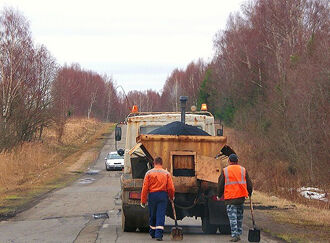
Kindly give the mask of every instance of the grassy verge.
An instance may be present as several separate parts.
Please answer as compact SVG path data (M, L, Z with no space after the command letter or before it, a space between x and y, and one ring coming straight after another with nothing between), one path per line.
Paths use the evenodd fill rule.
M264 193L255 191L253 195L253 199L255 203L260 222L261 223L260 227L265 231L288 242L327 242L330 237L330 211L327 209L322 209L298 203L295 203L291 201ZM258 210L258 206L264 208L269 210ZM261 219L266 213L266 219Z
M111 123L102 123L94 120L80 119L70 119L66 125L64 135L59 143L57 140L55 130L51 127L46 130L43 135L42 141L24 144L10 152L0 153L0 219L9 217L14 215L21 210L27 207L46 193L55 189L63 187L78 178L88 165L94 161L98 157L99 151L114 127Z

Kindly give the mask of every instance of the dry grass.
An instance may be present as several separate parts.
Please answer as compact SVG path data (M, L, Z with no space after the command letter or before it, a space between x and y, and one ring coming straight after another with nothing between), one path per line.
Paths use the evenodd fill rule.
M70 119L66 124L65 126L64 133L61 139L61 145L72 146L79 146L86 142L100 127L101 123L93 119ZM56 133L55 129L50 128L52 129L46 129L44 132L43 140L48 144L52 144L57 143L56 134Z
M270 206L268 210L259 211L257 208L257 225L263 229L264 231L269 233L288 242L329 242L330 234L330 211L326 209L321 209L297 203L281 198L256 191L253 193L253 200L255 205L267 207Z
M257 191L255 191L253 195L254 201L262 203L263 206L276 206L279 210L269 211L274 215L276 220L280 222L288 223L293 224L300 225L321 226L326 228L330 226L330 210L325 209L321 209L305 205L299 203L295 203L286 199L274 196L270 196L267 194Z
M22 186L27 183L32 184L38 179L38 175L40 175L40 172L55 165L59 163L60 156L56 152L52 151L43 144L41 143L26 143L19 147L9 153L0 153L0 185L6 192L14 190L22 190Z
M24 198L37 194L48 189L59 187L68 175L68 168L74 168L79 171L87 164L95 160L98 154L98 148L102 145L104 140L99 139L105 133L109 133L113 125L108 123L102 123L95 120L79 119L71 119L66 123L64 134L60 143L57 142L55 130L51 127L46 129L40 142L26 143L9 152L0 153L0 207L5 207L0 210L0 214L9 210L4 206L16 206L18 201L24 202Z

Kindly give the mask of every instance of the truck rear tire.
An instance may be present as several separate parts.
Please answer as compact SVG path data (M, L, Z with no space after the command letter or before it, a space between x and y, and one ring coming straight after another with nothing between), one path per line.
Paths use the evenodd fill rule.
M218 226L216 225L210 224L209 222L209 218L207 217L203 217L202 220L202 231L206 234L216 234Z
M136 231L136 227L132 226L128 224L129 222L130 221L126 220L126 218L123 212L122 213L122 230L125 232L134 232Z

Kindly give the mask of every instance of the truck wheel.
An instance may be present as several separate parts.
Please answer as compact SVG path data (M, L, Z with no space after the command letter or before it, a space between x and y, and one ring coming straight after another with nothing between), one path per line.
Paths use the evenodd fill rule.
M136 227L135 227L128 225L128 221L126 221L126 218L123 212L122 213L122 230L125 232L134 232L136 231Z
M206 234L216 234L217 230L217 225L210 224L209 222L209 218L205 217L203 217L202 220L202 231Z
M220 233L225 235L229 235L231 234L231 230L230 225L220 225L219 228Z

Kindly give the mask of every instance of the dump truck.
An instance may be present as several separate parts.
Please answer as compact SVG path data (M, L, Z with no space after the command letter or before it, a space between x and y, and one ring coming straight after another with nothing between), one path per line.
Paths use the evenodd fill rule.
M189 217L201 218L203 232L210 234L216 233L218 229L222 233L227 234L231 232L223 198L219 200L216 196L218 178L226 161L225 156L220 156L222 151L228 150L226 137L222 136L222 129L215 131L214 117L209 111L199 111L185 112L185 106L186 98L180 96L181 104L181 112L140 112L136 110L128 115L125 121L126 125L126 142L125 149L119 149L118 153L124 154L124 171L121 177L122 217L122 231L129 232L138 230L145 232L149 230L148 209L140 207L141 192L145 173L153 167L152 160L159 155L163 160L163 168L171 172L175 188L175 198L174 202L178 220ZM155 130L177 121L179 121L187 126L203 131L207 136L203 135L151 134ZM115 141L121 141L121 126L117 125L115 131ZM173 217L170 204L167 208L166 216Z

